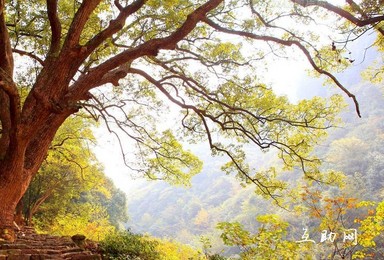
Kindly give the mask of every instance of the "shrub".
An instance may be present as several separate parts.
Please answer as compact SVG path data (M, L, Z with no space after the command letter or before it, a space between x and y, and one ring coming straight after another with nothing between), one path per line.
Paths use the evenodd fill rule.
M143 235L135 234L129 231L115 232L107 236L99 245L103 259L107 259L142 260L156 260L160 258L159 254L156 249L158 242L150 240Z

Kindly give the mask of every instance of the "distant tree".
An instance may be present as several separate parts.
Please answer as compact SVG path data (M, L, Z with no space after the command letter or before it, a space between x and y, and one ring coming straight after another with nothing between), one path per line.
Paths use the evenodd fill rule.
M74 198L78 198L82 192L88 191L93 188L104 187L105 179L101 167L96 160L94 155L89 149L89 142L93 142L94 138L90 130L90 125L80 117L72 117L67 120L58 131L56 136L51 145L47 157L42 164L41 168L32 181L23 197L22 202L23 213L26 224L30 225L33 216L47 200L50 200L60 208L64 207Z
M296 259L299 255L299 244L293 241L286 240L285 238L287 235L288 223L284 221L278 216L273 214L261 215L257 217L257 220L261 225L257 233L253 234L243 228L241 224L237 222L229 223L231 222L223 222L218 224L217 226L222 232L221 237L226 245L239 247L241 259L280 259Z
M194 219L193 225L194 224L200 228L207 229L209 225L209 215L208 211L203 208L202 207Z
M100 202L106 209L108 213L110 223L117 228L122 228L122 226L128 219L127 199L125 193L114 186L113 182L109 179L105 188L110 191L110 196L105 196L105 193L97 192L100 198Z
M30 225L34 224L37 229L42 232L48 232L58 235L73 235L81 232L91 239L97 240L101 239L115 228L119 228L127 219L127 208L125 195L114 186L111 180L107 179L102 168L89 148L91 142L95 141L90 129L89 120L77 116L69 118L60 128L40 169L29 186L20 203L21 211L24 217L25 224ZM77 131L74 129L82 129Z
M165 118L164 100L176 106L183 114L180 124L186 139L207 141L214 154L227 155L231 162L226 166L230 171L236 170L241 180L254 184L264 193L275 198L284 186L269 178L270 171L255 175L245 162L245 155L238 146L228 145L230 139L240 143L251 143L263 149L276 148L289 169L299 163L308 178L318 178L316 172L317 160L309 155L312 145L332 124L340 102L336 97L328 102L319 98L290 104L287 98L277 96L259 81L256 69L261 66L256 62L271 53L277 56L284 56L295 48L307 60L316 73L323 75L355 101L357 112L359 111L356 99L331 72L341 70L354 61L343 57L348 42L373 29L382 34L383 6L381 1L347 2L346 6L338 6L322 1L242 1L209 0L193 1L183 0L161 1L156 0L110 1L93 0L83 1L34 0L30 1L0 0L0 206L0 237L12 240L12 224L16 206L43 162L56 132L66 119L81 110L118 127L108 129L116 133L119 129L137 144L138 158L135 163L128 166L153 179L166 179L174 183L184 183L201 169L201 164L195 156L183 150L171 131L161 131L154 126ZM318 21L325 22L341 35L325 35L318 25ZM21 64L14 60L14 55L25 56ZM113 86L113 91L105 92L104 85Z
M384 213L384 202L365 201L352 197L348 197L344 194L348 187L345 187L339 195L331 194L322 191L316 188L305 188L303 194L303 203L306 207L305 215L310 217L318 226L312 226L307 232L314 238L314 232L319 234L316 239L317 249L313 251L313 255L325 257L328 259L358 259L375 258L380 259L384 256L383 245L383 234L384 226L382 220Z
M252 233L237 222L221 222L216 226L221 232L221 238L226 245L238 247L242 259L332 259L381 259L383 255L383 236L384 226L382 221L384 214L384 202L361 201L352 197L347 197L343 194L337 195L312 187L304 187L302 191L302 200L299 207L297 207L293 215L300 220L295 223L289 223L283 220L288 214L281 216L273 214L259 215L253 225L259 225L257 232ZM300 226L299 231L295 226L303 223L304 218L308 226Z

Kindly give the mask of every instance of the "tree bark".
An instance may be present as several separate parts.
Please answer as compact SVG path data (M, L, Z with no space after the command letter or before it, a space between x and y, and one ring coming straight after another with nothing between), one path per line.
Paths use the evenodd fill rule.
M16 205L20 197L19 195L23 192L23 188L20 184L22 168L22 163L16 164L11 164L7 162L8 158L9 150L16 146L12 143L11 138L13 131L12 127L15 119L11 114L14 99L15 90L12 85L13 67L13 60L11 47L8 32L5 21L5 13L4 15L5 4L5 0L0 0L0 85L0 118L2 130L0 137L0 197L0 240L4 239L13 241L14 237L13 222Z
M0 240L2 239L12 241L14 240L14 215L18 201L19 201L26 190L31 179L27 176L23 176L23 172L22 168L23 162L20 160L17 164L0 167L0 192L1 196L0 211Z
M64 121L72 112L67 110L66 113L51 115L45 120L44 126L31 125L31 127L39 130L33 136L26 133L16 135L16 139L22 139L31 140L30 142L20 141L16 141L16 146L10 148L4 160L0 161L0 235L0 240L3 239L13 241L14 237L14 228L17 228L14 224L16 208L18 203L26 191L32 179L37 172L46 155L50 145L55 135L57 130Z

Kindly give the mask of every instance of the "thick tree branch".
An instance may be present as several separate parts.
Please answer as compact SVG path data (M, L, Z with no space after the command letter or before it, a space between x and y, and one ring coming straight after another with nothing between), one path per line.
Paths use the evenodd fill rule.
M6 155L10 146L14 146L16 141L15 139L17 124L19 120L20 112L20 99L17 88L13 80L13 71L14 67L12 49L7 26L6 26L4 10L5 6L5 0L0 0L0 119L2 126L2 132L0 138L0 162Z
M4 0L0 0L0 67L3 71L3 72L7 74L9 78L13 78L13 61L12 50L9 36L8 29L6 25L4 9L5 7L5 2ZM1 78L0 78L0 80L5 80Z
M140 57L147 56L156 56L161 49L167 50L172 50L176 48L176 44L183 39L195 28L197 23L204 20L206 14L215 8L223 2L223 0L211 0L198 8L188 16L185 22L173 33L167 37L150 40L137 47L121 52L123 53L118 54L96 67L90 70L88 74L81 76L71 89L70 93L66 98L80 97L85 95L89 90L106 83L104 82L100 83L99 79L105 77L103 76L124 64L127 64ZM126 75L122 74L120 75L124 76ZM117 78L115 78L116 83Z
M119 84L119 80L125 77L128 73L131 63L126 63L128 64L124 64L113 70L105 74L104 75L100 80L99 82L101 85L109 83L111 83L115 86L118 86Z
M51 31L51 40L49 52L48 56L49 55L57 55L60 49L61 33L61 24L58 15L57 10L58 4L58 0L47 0L47 6L48 18L50 23Z
M369 19L369 18L365 12L359 7L357 3L356 3L352 0L346 0L346 1L352 8L354 10L360 14L364 19ZM384 26L380 26L379 23L377 27L376 25L376 29L383 35L384 35Z
M111 37L114 34L122 29L125 23L125 20L132 14L138 11L148 0L136 0L131 4L124 8L120 5L118 1L115 1L120 12L116 19L110 21L110 22L107 28L102 31L90 40L85 46L87 47L87 51L88 55L92 52L101 44L107 39Z
M46 156L46 152L42 153L41 151L48 151L48 150L55 135L57 130L71 113L72 112L67 112L58 115L54 114L49 117L43 126L38 126L33 135L33 139L31 139L25 152L24 168L29 171L32 175L36 174Z
M5 156L9 146L10 140L10 133L9 133L12 126L11 121L9 110L9 99L6 93L0 88L0 121L1 125L0 140L0 163Z
M18 93L17 88L12 78L8 72L2 68L0 66L0 89L1 89L11 98L16 98L18 97Z
M289 125L298 127L313 128L318 129L310 124L314 119L307 119L300 121L290 120L280 117L276 115L272 117L263 115L256 115L248 110L244 108L237 106L234 104L229 104L220 100L216 97L210 93L208 93L200 83L194 79L187 76L182 73L177 71L173 68L168 66L157 58L152 58L152 60L166 70L172 73L174 75L163 78L162 81L173 78L176 79L176 78L181 80L185 86L191 89L201 97L211 103L217 104L224 109L222 113L216 116L216 119L225 114L242 114L246 116L255 120L261 124L263 124L266 122L272 122L276 121L283 122ZM250 140L255 140L255 138L249 136ZM241 125L242 131L247 132ZM175 86L174 90L178 92L179 91Z
M21 111L20 104L20 97L18 93L17 88L13 81L5 71L0 67L0 79L2 79L0 82L0 119L2 126L2 134L0 137L0 142L3 146L0 149L0 160L5 156L5 152L10 144L15 141L16 130L20 115Z
M74 18L73 19L68 32L64 45L64 49L67 48L71 48L76 47L79 43L80 37L85 25L87 22L90 16L94 10L101 1L102 0L89 0L85 1L81 1L83 2L77 11Z
M339 16L340 16L346 19L356 25L360 27L366 26L367 25L371 25L373 26L378 23L382 21L384 21L384 15L377 16L373 17L365 17L364 16L365 20L362 20L357 18L350 13L346 11L343 9L331 4L326 1L308 0L292 0L292 2L296 3L304 7L311 6L318 6L335 13Z

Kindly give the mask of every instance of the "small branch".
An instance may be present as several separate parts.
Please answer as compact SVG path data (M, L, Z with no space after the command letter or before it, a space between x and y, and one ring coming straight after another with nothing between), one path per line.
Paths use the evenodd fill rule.
M158 81L145 72L139 69L131 68L129 72L140 75L148 81L159 89L170 101L177 105L181 108L187 110L193 110L203 123L205 129L205 133L209 142L211 149L223 153L229 157L243 177L250 182L256 185L264 194L269 196L275 201L277 205L281 206L278 200L279 195L271 193L271 189L278 188L280 187L270 186L264 185L260 180L251 177L236 160L231 152L214 144L212 138L208 124L206 121L208 119L217 124L221 127L223 131L238 131L242 133L248 137L251 141L260 146L261 145L258 139L250 132L243 127L226 126L226 122L220 122L217 118L212 116L208 114L206 110L200 109L194 105L190 105L176 99L165 89L163 85L162 80ZM290 147L283 143L279 143L280 146L274 144L270 144L283 152L285 148L290 150L296 156L300 158L301 162L306 161L299 154ZM246 113L244 110L242 113Z
M40 63L40 65L44 66L44 64L45 64L43 60L36 55L31 52L23 51L25 50L16 49L12 49L13 52L18 54L22 56L25 55Z
M115 6L119 9L118 10L122 11L123 9L122 5L120 4L119 0L114 0L114 2Z

